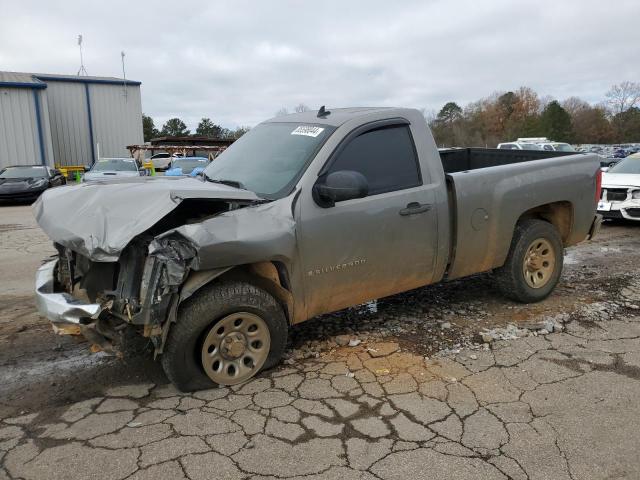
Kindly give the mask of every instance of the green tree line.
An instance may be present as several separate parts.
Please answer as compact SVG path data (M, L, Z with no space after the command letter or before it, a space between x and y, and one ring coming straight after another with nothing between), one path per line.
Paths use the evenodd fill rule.
M593 105L575 96L561 101L540 97L532 88L522 87L515 91L498 92L463 107L454 102L447 102L437 114L425 114L438 146L483 146L494 147L501 142L512 141L520 137L546 137L552 140L581 144L587 143L604 144L640 142L640 83L625 82L611 87L602 103Z
M183 120L179 118L171 118L165 122L159 131L156 127L153 118L144 114L143 113L142 118L144 141L147 142L154 138L161 136L203 136L215 139L237 139L249 130L249 127L239 127L234 130L229 129L216 124L209 118L205 117L201 119L193 135Z

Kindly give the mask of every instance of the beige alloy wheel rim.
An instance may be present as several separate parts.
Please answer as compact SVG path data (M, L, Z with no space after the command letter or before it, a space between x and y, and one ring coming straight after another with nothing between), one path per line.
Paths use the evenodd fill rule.
M555 270L556 258L554 248L548 240L544 238L538 238L532 242L527 250L523 263L523 272L527 285L532 288L536 289L544 287L552 277Z
M264 364L268 356L270 348L270 333L266 322L260 317L254 314L246 312L237 312L223 318L212 326L203 342L201 354L202 364L207 375L216 383L222 385L233 385L241 383L254 376Z

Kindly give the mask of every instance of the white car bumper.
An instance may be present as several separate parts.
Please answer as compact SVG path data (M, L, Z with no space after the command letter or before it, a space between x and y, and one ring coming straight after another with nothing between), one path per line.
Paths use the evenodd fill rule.
M630 199L622 201L610 201L602 200L598 202L597 213L601 214L604 218L617 219L623 219L635 221L640 221L640 199Z

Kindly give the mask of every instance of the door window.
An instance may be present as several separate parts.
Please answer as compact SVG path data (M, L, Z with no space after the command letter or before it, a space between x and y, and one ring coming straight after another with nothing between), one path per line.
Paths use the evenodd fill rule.
M408 125L381 128L366 132L356 137L340 152L328 171L331 172L346 170L357 171L366 177L369 187L369 195L373 195L387 192L415 187L422 184L417 156Z

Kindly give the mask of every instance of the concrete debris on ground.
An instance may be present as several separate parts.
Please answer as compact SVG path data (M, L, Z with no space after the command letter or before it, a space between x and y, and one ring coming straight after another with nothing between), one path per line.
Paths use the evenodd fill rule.
M523 324L519 326L514 324L508 324L505 328L484 329L478 334L484 343L490 343L497 340L511 340L529 336L546 335L553 332L560 332L564 330L564 318L548 318L539 322L531 324Z

